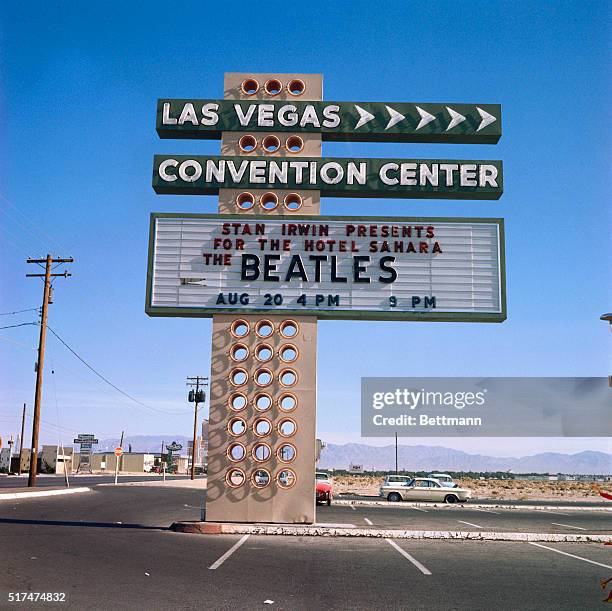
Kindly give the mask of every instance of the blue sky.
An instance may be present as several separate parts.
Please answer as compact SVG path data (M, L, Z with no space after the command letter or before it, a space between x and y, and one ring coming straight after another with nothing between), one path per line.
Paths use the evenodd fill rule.
M149 212L216 212L215 196L157 196L150 186L153 153L219 154L219 142L159 140L154 129L157 97L222 97L223 72L323 72L325 99L346 100L502 103L504 134L498 145L325 143L324 155L344 156L503 159L506 191L498 202L325 199L322 213L340 215L502 216L506 219L508 320L500 325L433 323L321 322L319 327L318 431L328 441L358 440L360 376L588 376L610 374L610 333L598 316L610 310L609 98L610 4L603 2L388 2L377 5L360 1L348 3L223 3L114 3L42 2L21 6L4 3L0 15L0 313L38 306L41 300L42 282L25 278L27 256L75 256L71 278L58 280L48 322L78 353L113 382L155 410L133 404L97 379L54 338L49 337L43 409L43 440L57 442L59 425L64 442L77 432L94 432L98 435L189 433L191 418L185 399L185 375L209 375L210 323L208 319L150 319L143 313ZM18 433L20 404L33 402L36 327L0 330L0 436ZM610 447L605 440L470 440L430 440L436 443L497 454ZM31 312L0 318L0 326L36 320Z

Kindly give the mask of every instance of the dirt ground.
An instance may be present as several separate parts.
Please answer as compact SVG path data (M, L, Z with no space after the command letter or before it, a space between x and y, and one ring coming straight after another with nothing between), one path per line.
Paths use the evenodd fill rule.
M525 481L517 480L498 480L494 479L482 480L466 478L457 478L456 482L459 486L472 490L472 498L479 499L522 500L553 500L594 501L599 499L599 489L610 491L612 484L608 485L574 482ZM350 475L333 476L335 496L345 493L373 496L378 496L380 487L383 481L382 477Z

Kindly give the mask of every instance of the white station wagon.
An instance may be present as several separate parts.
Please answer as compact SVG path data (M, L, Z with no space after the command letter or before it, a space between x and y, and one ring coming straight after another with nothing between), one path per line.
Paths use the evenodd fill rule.
M404 483L395 483L387 485L383 485L380 490L381 496L391 502L408 501L442 502L449 503L466 502L471 496L471 490L457 487L455 488L450 488L443 486L436 479L428 478L414 478L410 482Z
M441 473L429 473L428 478L436 479L440 482L442 486L452 488L457 487L457 484L455 484L451 476L447 474Z

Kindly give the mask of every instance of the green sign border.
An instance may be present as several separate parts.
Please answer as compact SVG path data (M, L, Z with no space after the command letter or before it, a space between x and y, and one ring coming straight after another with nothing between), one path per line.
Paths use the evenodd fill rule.
M321 134L322 141L406 142L472 144L497 144L502 134L502 109L500 104L393 102L307 101L298 99L280 100L246 99L234 100L220 99L162 98L157 101L156 131L161 139L220 139L223 132L285 132L299 134ZM324 119L323 108L334 105L341 107L337 115L340 119L340 125L336 127L306 125L282 126L276 119L273 126L259 126L252 119L247 126L241 126L233 105L239 105L244 111L251 105L274 105L274 117L281 107L288 105L296 106L299 117L306 106L314 107L320 122ZM174 119L178 109L188 103L192 104L200 121L198 125L188 122L181 125L167 125L162 124L164 103L170 103ZM217 104L218 123L210 125L201 125L201 109L206 104ZM451 118L447 106L466 118L447 131ZM495 121L478 130L483 118L477 111L477 107L495 117ZM386 129L391 116L386 106L403 115L404 119ZM360 116L357 106L375 117L356 129ZM434 118L417 130L422 118L416 107Z
M301 191L315 190L320 191L321 196L332 197L425 199L497 200L502 196L504 187L503 172L503 162L498 160L434 159L377 158L330 157L244 156L190 155L155 154L153 162L152 187L157 194L186 195L215 195L223 188L251 190L275 190L279 189ZM253 183L248 180L248 172L244 172L245 178L236 183L231 182L227 179L228 171L222 184L214 184L202 182L205 172L196 182L186 182L177 175L177 179L171 182L163 181L159 175L159 167L162 162L169 159L175 160L180 164L186 161L197 161L204 169L208 161L232 160L237 167L245 161L271 163L316 162L319 169L327 163L337 163L346 168L349 163L359 164L365 162L368 172L365 184L343 184L331 185L323 183L318 175L316 183L311 184L306 180L298 185L295 181L288 180L287 184L271 183ZM497 187L462 187L458 184L447 188L441 174L438 186L426 185L386 185L380 180L379 173L381 167L388 163L494 165L498 172ZM292 178L290 170L288 178ZM460 182L457 175L456 182Z
M190 213L166 213L152 212L150 218L145 313L152 317L197 317L202 318L225 314L261 314L289 316L314 316L320 319L394 321L445 322L476 322L499 323L507 319L506 294L505 246L504 218L430 217L394 217L372 216L368 217L348 216L268 215L229 215ZM498 225L499 235L501 301L501 312L488 314L457 312L444 313L426 312L399 312L343 311L342 316L336 311L324 311L303 309L295 310L278 310L262 308L200 308L154 307L150 305L152 294L155 224L156 218L215 219L221 222L239 219L242 222L279 220L288 222L299 221L333 221L344 220L362 223L375 222L394 222L417 223L426 221L436 223L485 223Z

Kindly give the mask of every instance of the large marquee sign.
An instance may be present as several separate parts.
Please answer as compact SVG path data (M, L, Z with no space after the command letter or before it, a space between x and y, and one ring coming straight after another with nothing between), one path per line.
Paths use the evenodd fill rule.
M149 316L211 318L211 389L206 522L273 523L315 523L316 412L318 319L501 323L506 319L504 224L501 218L319 216L325 197L448 200L499 200L504 190L503 163L476 152L477 159L420 159L323 156L326 141L404 143L497 144L502 134L501 105L480 103L374 102L323 101L323 78L320 74L225 73L222 99L164 98L157 100L156 132L161 139L221 140L220 150L188 155L186 144L153 157L152 186L159 195L218 195L218 214L158 213L151 214L145 310Z
M210 316L221 313L278 313L340 319L407 320L500 322L506 319L504 268L503 219L396 218L370 217L245 216L152 213L151 220L146 312L152 316Z
M161 138L184 138L219 139L224 131L322 133L322 140L341 141L445 142L450 143L496 144L501 136L501 106L496 104L346 102L250 100L160 99L157 104L157 132Z
M154 155L153 187L157 194L217 194L220 188L259 189L295 189L318 190L322 196L343 197L375 197L497 200L503 193L503 170L501 161L342 158L279 157Z

